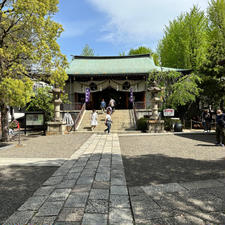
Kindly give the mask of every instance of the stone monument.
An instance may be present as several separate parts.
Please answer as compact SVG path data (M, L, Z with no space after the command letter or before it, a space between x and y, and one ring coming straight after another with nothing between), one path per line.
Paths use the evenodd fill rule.
M158 96L159 93L161 92L161 88L158 87L156 81L152 82L152 86L146 90L150 92L152 97L151 96L152 104L152 114L149 120L148 121L149 128L148 131L150 133L160 133L164 132L164 122L163 120L159 120L158 105L161 100L160 99Z
M60 98L63 91L59 88L54 88L52 89L54 104L54 117L53 121L47 122L47 130L46 135L61 135L65 134L66 126L66 125L62 120L60 116L60 106L62 102L62 100Z

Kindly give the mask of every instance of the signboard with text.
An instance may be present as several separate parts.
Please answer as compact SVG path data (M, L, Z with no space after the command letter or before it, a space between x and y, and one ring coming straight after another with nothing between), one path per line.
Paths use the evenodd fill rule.
M36 113L32 114L27 114L26 117L26 126L43 126L44 124L44 114L39 114Z
M174 109L164 109L163 111L163 115L166 117L173 117L174 115Z

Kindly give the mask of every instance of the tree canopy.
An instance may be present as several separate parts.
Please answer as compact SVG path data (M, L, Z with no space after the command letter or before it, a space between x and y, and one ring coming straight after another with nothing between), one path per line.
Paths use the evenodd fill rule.
M8 95L7 100L1 93L0 97L0 101L2 116L2 131L3 139L5 139L7 131L7 118L6 107L16 104L22 104L21 99L23 99L23 104L30 100L32 93L28 89L30 88L31 80L40 80L48 82L57 87L63 87L67 76L65 69L67 65L66 57L60 52L60 48L57 43L57 39L63 30L62 26L52 20L52 17L57 11L58 0L1 0L0 3L0 82L3 84L7 84L1 91L5 92L12 90L18 90L22 87L21 80L24 84L24 91L19 92L11 99L12 95Z
M90 48L88 44L86 44L82 51L81 55L84 56L94 56L94 50L91 48Z
M169 26L166 26L163 38L159 44L158 49L162 66L177 68L184 68L196 70L199 70L204 62L206 54L207 46L207 20L204 14L204 11L199 10L195 5L189 12L182 14L178 17L172 21L170 21Z

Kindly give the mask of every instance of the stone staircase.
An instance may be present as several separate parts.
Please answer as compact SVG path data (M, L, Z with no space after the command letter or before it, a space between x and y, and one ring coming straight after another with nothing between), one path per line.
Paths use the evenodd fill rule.
M135 128L133 120L133 110L117 110L112 114L112 118L113 124L112 122L111 132L120 132L133 131L136 129ZM84 114L83 118L79 127L78 126L78 131L82 132L87 131L92 132L90 128L90 120L92 111L90 110L86 110ZM96 128L95 127L94 132L103 132L106 127L104 123L105 121L106 114L101 112L99 109L98 114L98 124Z

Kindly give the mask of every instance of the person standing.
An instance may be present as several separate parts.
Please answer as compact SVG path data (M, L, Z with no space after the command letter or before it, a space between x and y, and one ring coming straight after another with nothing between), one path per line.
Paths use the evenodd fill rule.
M98 120L98 115L95 109L93 109L93 111L91 115L91 130L93 131L97 125L98 123L97 118Z
M115 101L112 97L109 102L109 106L111 106L112 110L113 113L115 110Z
M111 127L112 121L112 117L111 119L110 111L107 111L105 122L105 124L107 127L104 131L105 133L107 130L109 135Z
M225 141L224 143L225 139L225 116L223 112L222 114L222 110L218 109L216 113L217 113L216 118L216 141L217 141L216 145L219 146L220 146L224 147Z
M204 130L204 132L210 132L211 128L212 117L211 112L210 110L206 109L205 109L202 115L202 122Z
M106 103L103 98L100 104L100 107L102 111L103 114L105 111L106 105Z

